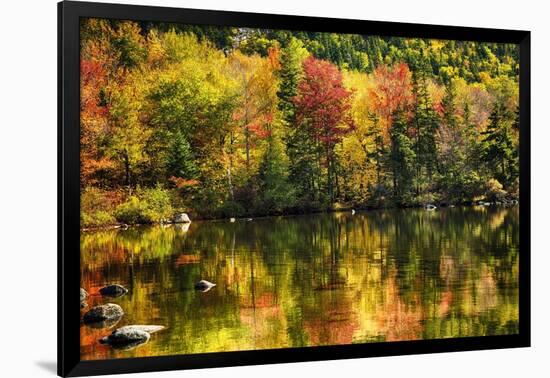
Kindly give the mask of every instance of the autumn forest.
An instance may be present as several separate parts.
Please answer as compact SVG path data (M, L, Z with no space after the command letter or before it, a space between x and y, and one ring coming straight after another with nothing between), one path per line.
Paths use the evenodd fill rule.
M180 211L202 219L309 213L345 209L455 205L481 201L510 201L519 197L518 49L517 45L445 40L431 40L328 33L84 19L81 26L81 227L164 222Z

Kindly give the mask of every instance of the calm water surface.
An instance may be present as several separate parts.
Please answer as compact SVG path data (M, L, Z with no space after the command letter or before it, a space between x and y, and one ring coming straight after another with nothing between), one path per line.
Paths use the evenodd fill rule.
M448 208L430 212L418 209L322 214L292 217L260 218L249 221L214 221L194 222L189 226L147 227L84 233L81 237L81 286L91 293L89 305L111 302L119 304L125 311L124 317L110 328L96 328L81 324L81 359L102 359L274 348L505 334L518 333L519 207L495 207ZM131 350L115 350L108 346L99 344L98 340L116 328L128 324L155 324L167 326L166 330L152 335L149 342ZM129 293L119 298L104 300L97 294L99 288L110 283L119 283L129 288ZM193 286L200 278L212 281L218 286L208 292L194 291Z

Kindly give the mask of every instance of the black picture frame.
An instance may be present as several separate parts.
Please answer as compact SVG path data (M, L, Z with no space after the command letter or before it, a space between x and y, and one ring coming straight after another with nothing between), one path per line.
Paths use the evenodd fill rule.
M508 30L340 19L204 10L82 2L63 1L58 4L58 375L63 376L75 376L204 368L306 361L346 359L367 357L522 347L530 346L531 323L530 316L530 31ZM79 318L78 290L79 286L79 254L80 220L79 179L79 21L81 17L158 21L178 23L269 28L411 37L516 43L520 46L520 237L521 263L519 277L519 334L510 335L410 341L246 351L91 361L80 361Z

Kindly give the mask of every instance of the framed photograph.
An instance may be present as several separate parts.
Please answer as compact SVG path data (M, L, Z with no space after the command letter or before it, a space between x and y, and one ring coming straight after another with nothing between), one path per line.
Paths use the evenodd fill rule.
M90 375L519 347L530 346L530 32L505 30L63 1L58 4L59 208L58 375L66 376Z

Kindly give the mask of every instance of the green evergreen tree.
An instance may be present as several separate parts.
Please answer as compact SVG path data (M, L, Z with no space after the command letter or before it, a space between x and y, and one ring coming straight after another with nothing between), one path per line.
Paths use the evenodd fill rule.
M166 166L168 177L173 176L188 179L196 178L197 173L197 169L193 155L189 143L182 132L178 131L174 133L168 152Z
M436 135L439 123L438 117L434 109L431 97L428 90L428 73L429 67L425 57L421 57L421 62L415 71L413 71L413 92L415 97L413 126L415 130L414 145L415 157L415 179L416 183L415 187L417 195L421 194L424 190L432 184L432 178L437 166L437 154Z
M455 83L451 78L445 88L445 94L442 100L441 104L443 108L443 121L446 126L451 129L456 130L459 125L459 119L457 114L456 103L456 87Z
M383 137L381 128L378 126L379 122L379 117L375 113L371 112L368 117L372 124L372 127L367 134L367 136L372 138L374 142L374 149L367 153L367 159L374 161L376 169L376 182L377 186L382 185L384 180L384 174L386 166L387 149L385 145Z
M511 122L504 105L496 102L489 118L489 124L486 130L482 133L483 137L482 146L482 158L492 172L495 178L506 187L512 184L518 175L517 151L512 138L511 131Z
M390 133L391 145L390 157L393 180L394 197L398 204L402 204L406 202L411 189L413 176L414 164L416 156L413 144L409 137L407 130L407 123L406 116L403 111L398 111L394 116Z
M287 155L289 159L289 179L298 190L298 196L308 200L316 199L319 188L317 181L320 176L320 168L317 163L318 150L304 128L295 127L295 106L292 100L297 94L297 87L302 74L302 62L309 54L299 39L292 37L286 47L282 49L280 59L281 68L278 73L280 81L279 89L277 95L279 99L278 108L281 114L286 130L284 140Z
M302 62L309 54L300 40L292 37L286 47L281 50L280 63L281 67L278 73L280 80L280 85L277 94L279 100L278 107L282 114L284 121L291 124L294 120L295 107L292 100L297 94L297 86L302 74Z
M259 169L259 177L261 196L263 209L272 214L281 212L286 208L293 206L294 202L294 192L288 180L287 173L288 171L281 142L274 136L270 135L267 141L268 143L267 148L262 158Z

